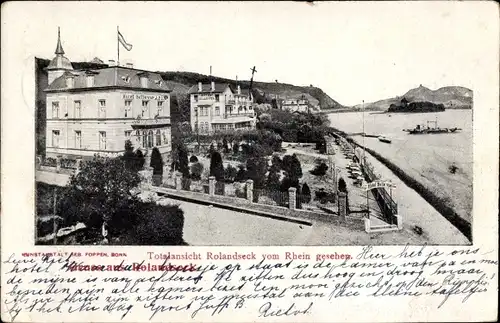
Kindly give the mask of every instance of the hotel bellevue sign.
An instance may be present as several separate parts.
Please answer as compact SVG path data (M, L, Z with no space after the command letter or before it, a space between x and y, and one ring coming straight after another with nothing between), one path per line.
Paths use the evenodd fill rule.
M139 100L166 100L168 99L168 95L154 95L134 94L123 94L123 99L132 100L134 99Z

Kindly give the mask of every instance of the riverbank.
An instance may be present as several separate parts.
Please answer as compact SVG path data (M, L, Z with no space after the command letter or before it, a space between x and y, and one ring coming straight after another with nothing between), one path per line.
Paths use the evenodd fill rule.
M391 118L381 114L369 114L355 113L329 116L333 127L343 131L355 134L361 133L364 118L366 133L383 134L392 140L391 144L382 143L375 138L364 138L360 135L353 135L351 139L360 145L364 144L369 151L395 175L405 186L409 186L438 211L440 216L450 222L471 240L473 182L472 181L473 172L472 167L472 110L449 110L437 113L407 114L394 113ZM463 128L461 132L418 136L409 135L401 130L407 128L412 128L417 124L425 124L426 120L432 120L438 118L439 126ZM455 171L450 171L452 166L456 167Z

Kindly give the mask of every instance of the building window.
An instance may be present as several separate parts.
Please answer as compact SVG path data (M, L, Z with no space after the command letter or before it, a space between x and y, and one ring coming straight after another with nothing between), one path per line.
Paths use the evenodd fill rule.
M74 114L75 118L81 118L81 102L80 100L76 100L75 102L74 100Z
M131 133L133 133L129 130L124 132L125 138L126 140L130 140L131 138Z
M143 100L142 103L142 117L147 117L149 113L148 114L149 104L149 100Z
M136 130L136 140L137 146L142 147L141 142L142 141L141 138L141 134L139 130Z
M146 147L151 148L154 146L153 141L153 132L151 129L148 133L148 146Z
M107 145L106 132L104 131L100 131L99 134L99 150L105 150L107 149Z
M156 146L161 146L161 131L158 129L156 132Z
M162 131L163 141L163 145L168 145L168 140L166 131Z
M215 101L218 102L219 102L219 94L216 94L215 97Z
M102 99L98 101L99 103L99 118L105 118L106 116L106 100L102 100Z
M198 102L198 95L194 95L193 98L194 96L194 101L197 102Z
M148 132L144 131L142 133L142 146L143 148L147 148L147 133Z
M130 109L131 111L131 105L132 101L130 100L125 100L124 103L125 105L124 116L127 117L131 116Z
M140 79L141 87L148 87L148 78L146 77L141 77Z
M55 147L59 147L60 130L53 130L52 133L52 146Z
M75 148L80 149L81 147L81 131L75 131Z
M163 108L164 104L163 106L164 101L158 101L157 104L157 116L163 115Z
M204 109L204 115L207 116L208 116L209 110L208 106L207 108L206 106Z
M52 103L52 118L59 118L59 102L57 101L53 102Z
M215 115L218 116L220 115L220 108L221 107L217 106L215 108Z

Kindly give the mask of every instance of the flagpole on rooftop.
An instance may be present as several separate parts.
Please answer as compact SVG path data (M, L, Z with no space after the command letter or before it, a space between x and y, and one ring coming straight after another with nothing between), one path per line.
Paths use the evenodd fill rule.
M121 65L120 64L119 61L120 63L120 54L119 47L120 49L119 38L119 26L117 26L117 66Z

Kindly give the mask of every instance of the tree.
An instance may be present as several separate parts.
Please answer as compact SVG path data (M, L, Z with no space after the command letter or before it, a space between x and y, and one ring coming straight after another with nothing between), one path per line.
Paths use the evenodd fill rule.
M309 186L308 187L307 183L304 183L302 187L302 188L301 192L303 197L304 197L304 201L305 203L309 203L311 200L311 192Z
M347 186L345 180L342 178L340 178L338 182L338 191L342 192L347 193Z
M124 212L132 209L137 202L136 197L132 195L131 190L135 188L140 182L140 178L137 172L127 168L123 160L116 158L111 159L95 156L92 160L83 162L79 173L72 175L68 188L65 194L63 204L77 206L77 218L91 228L97 228L105 223L109 226L110 234L125 229L131 221L126 217L122 216ZM127 215L133 217L132 212Z
M210 169L210 176L215 176L216 180L221 182L224 178L224 171L222 159L220 153L216 151L215 151L211 154Z
M229 147L228 142L225 136L223 139L223 144L222 142L223 148L223 152L227 154L228 152L229 154Z
M299 180L302 176L302 170L300 162L295 154L291 155L284 155L282 163L282 168L285 172L285 178L282 183L282 191L288 190L288 188L293 187L299 188Z
M189 172L188 161L188 154L187 149L183 143L181 142L176 142L173 146L173 157L172 168L173 168L178 171L182 174L184 178L188 178L190 174Z
M238 154L240 145L238 142L234 142L233 144L232 151L233 149L233 153L234 155Z
M162 157L157 147L152 148L150 167L154 168L153 169L153 174L156 175L162 175L163 173L163 165L164 165Z
M134 152L134 148L130 140L126 140L125 143L125 151L122 157L121 156L122 160L124 160L126 167L132 170L136 170L137 163L136 160L136 155Z
M266 158L249 158L246 163L247 173L248 178L253 180L253 184L254 188L259 189L263 187L266 180L266 174L268 170L268 164Z
M140 149L136 149L138 150L135 153L135 168L137 171L141 170L144 166L145 160L144 155Z
M272 164L269 170L269 172L266 185L269 189L274 190L278 189L280 186L280 176L282 161L279 156L275 155L272 158Z
M212 142L209 148L209 156L211 157L214 152L216 151L213 143Z

